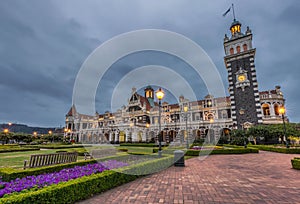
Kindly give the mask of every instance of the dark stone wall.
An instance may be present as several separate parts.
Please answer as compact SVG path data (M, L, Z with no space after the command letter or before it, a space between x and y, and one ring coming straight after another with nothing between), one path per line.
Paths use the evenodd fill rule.
M254 87L258 87L257 86L253 86L253 82L257 82L257 80L253 80L253 77L256 77L256 75L252 75L251 73L256 71L251 71L250 60L250 56L245 58L233 61L231 61L232 77L234 95L235 103L236 108L235 109L236 113L232 115L236 115L237 124L239 129L242 128L242 124L246 122L250 122L256 124L258 123L257 111L255 110L257 109L256 104L254 93L259 91L254 91ZM244 91L243 92L242 88L237 88L236 89L235 84L237 81L235 73L241 68L247 71L247 75L248 79L250 82L250 86L245 87ZM241 109L245 109L244 114L240 114L239 110Z

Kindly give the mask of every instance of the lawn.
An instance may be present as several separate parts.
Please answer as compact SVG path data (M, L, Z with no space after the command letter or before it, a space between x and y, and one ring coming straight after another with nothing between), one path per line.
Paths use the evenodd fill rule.
M74 152L72 151L83 152L89 151L92 149L107 148L112 146L93 146L95 147L77 148L55 149L44 149L33 151L16 152L0 153L0 168L6 167L19 168L23 168L24 162L24 160L28 160L30 159L30 155L37 154L45 154L56 153L56 151L61 151ZM78 156L77 159L78 161L83 160L84 160L84 156Z

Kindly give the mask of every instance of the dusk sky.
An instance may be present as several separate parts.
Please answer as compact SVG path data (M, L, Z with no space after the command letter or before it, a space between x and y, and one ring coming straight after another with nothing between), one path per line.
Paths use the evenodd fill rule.
M216 66L227 89L227 73L224 63L224 55L223 40L225 34L230 35L229 28L233 20L232 13L228 13L225 17L221 16L234 2L236 19L242 23L242 32L249 26L253 34L253 45L256 49L256 59L255 63L260 91L271 90L277 85L281 86L286 101L287 115L291 122L300 122L300 109L298 103L300 99L299 83L300 69L300 43L299 39L300 29L299 19L300 11L300 0L294 0L281 1L277 0L230 1L224 0L215 1L203 0L166 0L162 1L146 0L87 0L49 0L45 1L35 0L1 0L0 5L0 108L0 123L10 122L45 127L58 127L64 125L65 116L72 104L72 96L75 79L77 74L87 57L104 42L120 34L141 29L162 29L178 33L191 39L204 49ZM145 52L131 55L115 63L112 68L112 72L107 74L102 82L102 88L106 90L97 95L96 106L97 111L101 113L107 110L110 104L106 96L110 95L113 88L127 71L137 67L160 62L162 66L175 67L185 66L181 61L163 53L151 53ZM196 78L182 70L182 75L192 84L196 85ZM201 98L206 95L205 87L199 87L202 92ZM131 92L131 88L127 88L128 98Z

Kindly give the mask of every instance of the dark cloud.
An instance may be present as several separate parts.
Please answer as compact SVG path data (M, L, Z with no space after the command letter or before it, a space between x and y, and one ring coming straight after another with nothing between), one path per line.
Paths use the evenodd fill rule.
M33 0L29 1L11 0L0 2L0 96L0 122L10 121L45 126L56 126L64 124L64 116L71 105L73 87L76 75L84 61L91 52L103 42L119 34L137 29L152 28L170 30L184 35L196 42L204 49L211 58L222 76L223 82L227 87L227 75L223 59L223 38L225 33L229 34L229 27L232 21L232 14L222 18L222 13L230 6L232 1L224 1L212 2L207 0L202 1L167 0L162 2L152 1L131 1L103 0L99 1L59 0L45 1ZM300 27L298 22L300 10L300 2L296 0L282 1L267 0L263 1L256 0L252 1L234 1L236 10L236 17L243 25L243 30L249 25L253 32L253 44L257 48L256 59L256 64L260 90L273 89L275 85L281 85L286 98L288 113L291 120L295 122L300 122L300 110L297 105L300 98L298 89L299 63L297 59L300 55L298 36L300 32ZM121 72L116 68L110 70L100 85L108 88L102 93L108 97L119 79L134 67L161 61L168 67L186 67L183 62L163 55L157 55L150 57L145 55L122 60L114 66L123 68ZM196 87L200 81L189 72L182 73ZM107 104L98 91L97 104L98 111ZM201 94L205 92L204 88Z

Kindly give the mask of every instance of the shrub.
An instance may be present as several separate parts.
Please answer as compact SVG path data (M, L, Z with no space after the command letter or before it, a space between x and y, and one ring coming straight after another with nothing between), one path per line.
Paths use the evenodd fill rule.
M120 146L128 146L143 147L156 147L160 146L156 143L120 143ZM162 145L162 147L166 147L169 145L165 143L160 145Z
M300 148L293 148L277 147L271 146L259 145L255 145L252 147L258 148L260 150L275 152L279 153L296 154L300 154Z
M295 158L291 160L292 166L295 170L296 169L300 170L300 158L299 157L295 157Z
M19 147L16 147L12 148L0 149L0 153L16 152L31 151L36 151L41 149L39 148L23 148L21 147L17 148Z
M258 149L252 148L236 148L232 149L215 149L211 151L209 150L189 150L184 154L187 156L199 156L200 152L204 155L209 154L237 154L254 153L259 153Z
M128 149L126 148L118 148L119 151L124 152L128 152Z

